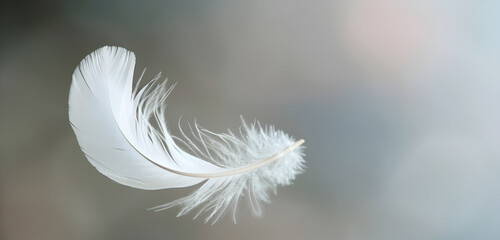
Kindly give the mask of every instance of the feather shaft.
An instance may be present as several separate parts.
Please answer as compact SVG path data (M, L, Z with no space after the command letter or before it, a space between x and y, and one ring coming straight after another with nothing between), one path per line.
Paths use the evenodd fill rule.
M293 144L285 148L280 152L274 155L251 164L238 168L225 171L218 172L212 173L193 173L180 171L163 166L151 160L145 156L144 157L154 164L161 168L170 172L189 177L202 178L216 178L223 177L245 173L259 168L271 163L286 155L288 153L292 151L304 143L305 143L305 139L300 139Z

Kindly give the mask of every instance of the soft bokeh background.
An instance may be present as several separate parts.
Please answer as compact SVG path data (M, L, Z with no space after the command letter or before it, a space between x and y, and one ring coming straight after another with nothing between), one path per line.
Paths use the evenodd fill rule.
M301 1L295 0L217 1L108 1L84 1L1 2L0 63L0 239L346 239L406 239L500 239L500 5L498 1L411 1L379 0ZM237 225L227 217L214 226L186 217L176 218L176 209L156 213L145 210L187 194L194 188L157 191L139 190L116 184L97 172L82 155L68 121L67 101L72 72L83 56L104 45L118 45L134 51L138 59L138 70L148 67L146 77L151 78L160 70L178 85L169 99L168 121L174 125L182 114L183 124L195 121L214 132L238 128L240 114L251 120L255 118L266 124L273 124L298 138L306 139L307 171L297 178L294 185L280 188L262 219L255 219L247 207L240 208Z

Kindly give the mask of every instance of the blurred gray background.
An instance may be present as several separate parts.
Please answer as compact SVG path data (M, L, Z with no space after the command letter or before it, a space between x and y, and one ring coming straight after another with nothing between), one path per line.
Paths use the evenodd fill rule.
M500 239L500 47L500 5L498 1L404 1L389 0L299 1L295 0L217 1L105 1L84 1L1 2L0 43L0 239L337 239L341 240L424 239ZM147 66L146 79L160 72L178 85L168 100L168 118L173 134L179 134L176 124L181 115L183 124L197 122L207 129L217 132L238 128L240 113L248 120L257 119L306 140L307 171L297 178L294 185L281 187L261 219L255 219L247 207L241 207L236 225L227 217L214 226L186 217L176 218L177 208L155 213L146 209L189 194L194 188L153 191L138 190L114 183L96 171L85 158L68 123L67 101L72 72L84 56L103 45L116 45L134 51L137 57L136 77Z

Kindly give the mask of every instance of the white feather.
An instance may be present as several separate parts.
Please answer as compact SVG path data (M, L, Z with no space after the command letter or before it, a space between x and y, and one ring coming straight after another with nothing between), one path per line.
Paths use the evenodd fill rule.
M170 135L165 121L164 102L173 87L167 88L166 81L158 82L159 75L142 88L138 89L140 78L133 89L133 77L135 62L135 55L126 49L115 47L104 47L88 55L75 70L69 96L69 119L82 150L91 164L100 172L116 182L132 187L150 190L191 186L206 181L191 195L152 209L161 210L175 206L182 207L179 216L196 209L197 213L195 218L202 213L207 213L206 221L217 221L228 208L233 209L233 219L236 206L242 196L247 196L255 215L261 215L262 211L261 202L269 202L269 192L275 192L278 185L289 185L296 175L302 172L304 163L302 149L303 140L295 141L284 132L276 130L272 126L264 127L257 123L249 125L243 121L239 137L232 133L216 134L195 125L194 129L190 127L195 140L191 140L182 132L184 140ZM182 143L196 155L189 154L177 145L176 141Z

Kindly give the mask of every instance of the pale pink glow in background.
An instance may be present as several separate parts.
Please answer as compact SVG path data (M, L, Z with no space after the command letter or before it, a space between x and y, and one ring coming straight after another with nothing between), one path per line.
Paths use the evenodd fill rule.
M341 21L341 30L347 49L354 59L359 61L372 70L385 72L387 71L404 70L406 66L417 60L419 56L425 57L426 52L430 46L433 36L433 31L432 26L427 26L429 19L425 16L425 12L409 3L403 1L378 0L374 1L354 1L346 6L344 15Z

